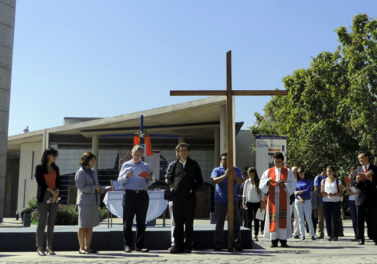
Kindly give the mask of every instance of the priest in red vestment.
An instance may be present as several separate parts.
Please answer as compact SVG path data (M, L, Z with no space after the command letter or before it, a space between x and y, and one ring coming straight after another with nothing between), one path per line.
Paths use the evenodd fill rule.
M289 196L295 191L297 182L291 170L283 166L284 156L281 152L276 152L274 155L274 164L275 166L265 171L262 176L260 182L260 187L261 191L268 195L266 214L265 219L264 238L270 238L271 242L271 247L277 247L279 240L282 247L288 247L287 243L287 239L292 237L291 216L291 209Z

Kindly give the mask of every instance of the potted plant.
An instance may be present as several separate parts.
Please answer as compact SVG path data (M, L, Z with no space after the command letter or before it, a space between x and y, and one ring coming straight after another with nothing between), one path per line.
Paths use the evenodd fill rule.
M23 221L23 226L26 227L30 227L31 223L31 220L33 212L37 209L37 203L35 198L34 198L28 201L28 203L29 207L25 208L21 213L21 218Z
M21 213L21 217L23 220L23 227L30 227L31 223L31 217L33 210L34 212L33 208L29 207L27 208L25 208Z

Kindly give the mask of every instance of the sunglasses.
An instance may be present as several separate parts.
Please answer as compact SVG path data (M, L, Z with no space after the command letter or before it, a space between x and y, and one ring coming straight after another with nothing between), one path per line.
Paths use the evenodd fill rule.
M306 171L299 171L298 173L300 174Z

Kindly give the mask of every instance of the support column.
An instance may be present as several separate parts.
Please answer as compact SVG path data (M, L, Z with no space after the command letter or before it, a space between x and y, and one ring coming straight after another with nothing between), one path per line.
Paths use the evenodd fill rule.
M0 0L0 99L0 172L0 222L4 221L3 220L5 204L6 176L7 152L8 131L9 121L10 90L11 88L11 75L12 65L13 45L15 18L15 7L16 3L15 0Z
M93 168L94 168L97 173L98 176L98 170L99 154L99 136L97 135L93 135L92 138L92 152L97 158L96 162Z
M220 153L228 152L227 151L227 118L226 105L221 105L220 108L220 151L219 149Z
M47 149L50 147L49 140L49 133L47 129L45 129L42 141L42 153Z
M215 128L214 135L214 167L218 167L219 166L220 158L220 128Z

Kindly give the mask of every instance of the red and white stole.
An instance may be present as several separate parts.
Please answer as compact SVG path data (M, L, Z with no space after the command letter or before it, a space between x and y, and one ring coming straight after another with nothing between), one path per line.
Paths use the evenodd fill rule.
M269 187L268 204L269 210L269 214L270 232L276 232L276 219L278 217L279 224L279 228L283 229L287 229L287 194L284 189L284 187L278 187L280 188L279 211L276 218L275 202L275 192L276 180L275 167L269 168L269 178L272 178L273 182L270 182ZM288 181L288 172L287 168L283 166L281 170L280 180Z

